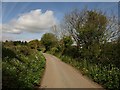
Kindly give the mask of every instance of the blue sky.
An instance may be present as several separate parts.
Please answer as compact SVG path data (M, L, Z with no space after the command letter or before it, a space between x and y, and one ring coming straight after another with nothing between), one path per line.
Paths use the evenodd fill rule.
M26 13L40 9L42 13L42 14L46 13L47 10L51 11L55 14L51 15L52 18L52 16L59 22L61 21L65 13L69 12L74 9L77 8L82 10L86 5L88 8L89 9L99 9L103 11L107 11L108 14L110 14L112 10L115 14L116 15L118 15L118 3L113 2L109 3L111 2L95 2L97 3L91 2L79 2L81 3L76 2L72 3L66 2L60 2L62 3L58 2L55 3L51 2L25 2L27 3L23 2L18 2L18 3L16 2L12 3L14 2L7 3L9 2L6 2L2 3L2 17L3 15L2 20L3 18L2 23L3 25L6 24L10 23L12 21L18 22L18 19L23 15ZM44 34L46 31L42 30L42 33L41 31L36 33L34 32L24 31L21 33L9 33L4 32L3 35L3 39L16 40L25 40L40 39L43 33ZM46 30L48 31L49 29ZM53 19L52 21L54 21ZM12 25L14 25L13 23Z
M97 9L95 8L102 9L104 11L108 11L109 9L109 11L113 10L116 14L118 12L117 9L118 5L117 7L117 3L110 2L104 3L106 2L95 2L97 3L92 2L86 3L88 2L83 2L77 3L79 2L70 3L60 2L62 3L56 2L57 3L49 2L44 3L42 2L25 2L27 3L23 2L18 2L20 3L16 2L14 3L12 2L8 3L4 3L2 4L3 14L3 23L6 22L7 22L13 18L19 17L18 16L19 14L31 11L32 10L39 9L37 8L42 9L43 12L47 11L45 10L50 10L54 11L56 16L58 19L62 19L62 18L64 14L64 13L69 12L71 12L69 11L75 8L83 9L86 5L89 9Z

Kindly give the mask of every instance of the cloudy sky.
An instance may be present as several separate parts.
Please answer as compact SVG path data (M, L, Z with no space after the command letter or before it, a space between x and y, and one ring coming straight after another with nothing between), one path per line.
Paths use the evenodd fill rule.
M75 8L82 9L86 6L89 8L87 9L100 9L109 13L107 14L111 14L111 11L115 11L114 12L117 16L118 12L118 3L113 2L109 3L108 2L98 3L99 2L93 3L94 2L89 3L85 2L75 3L67 3L69 2L60 3L56 2L56 3L51 2L47 3L43 2L31 2L33 3L27 2L8 2L3 2L2 5L2 22L0 25L1 28L2 26L2 40L20 40L24 41L26 40L28 41L34 39L40 39L42 35L46 32L50 32L52 26L57 24L61 22L63 18L65 13L69 12Z

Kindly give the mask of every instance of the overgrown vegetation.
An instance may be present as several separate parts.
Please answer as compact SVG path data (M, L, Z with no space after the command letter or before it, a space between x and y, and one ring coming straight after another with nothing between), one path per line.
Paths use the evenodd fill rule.
M61 56L61 58L60 56L61 60L71 65L79 70L80 70L80 72L84 75L86 75L92 79L96 82L100 84L105 88L108 89L112 89L119 90L120 85L119 87L120 74L119 72L120 72L119 68L115 66L116 65L110 63L110 64L103 65L102 63L97 64L90 62L86 60L78 60L71 58L68 56Z
M42 36L41 41L37 40L33 40L28 43L26 42L20 42L18 41L14 42L10 41L6 41L3 45L2 49L3 49L3 81L3 87L18 87L16 88L25 87L31 88L35 86L33 85L38 85L42 75L44 69L45 63L45 62L44 58L40 52L41 51L50 53L59 57L63 61L69 64L70 64L82 72L83 75L86 75L92 79L96 82L100 84L105 88L108 89L119 90L120 86L120 31L118 25L118 21L116 16L108 15L102 11L96 10L90 10L86 9L80 10L76 9L66 14L65 15L61 25L60 30L54 30L56 34L56 31L60 31L61 35L61 37L57 37L60 36L52 33L47 33ZM59 29L56 25L54 29Z
M45 33L41 39L41 43L45 46L45 51L44 52L48 51L53 47L56 45L57 41L57 39L54 34L50 33L46 33L46 35Z
M3 42L2 51L2 80L3 78L2 83L2 88L5 89L11 89L9 88L17 89L21 89L21 90L25 88L26 89L34 89L35 87L40 85L41 78L43 74L43 72L45 68L45 59L42 54L41 52L36 49L31 49L27 44L27 42L21 44L21 42L17 42L7 41L8 42Z
M58 38L57 35L53 38L55 39L56 38L58 39L55 45L45 50L48 52L52 54L57 56L62 59L62 61L66 62L66 63L70 64L78 69L84 74L88 76L96 82L100 84L105 88L108 89L112 89L119 90L120 86L120 34L118 26L117 18L114 16L109 16L104 13L104 12L96 10L89 10L85 9L81 10L76 9L66 14L64 19L62 23L63 25L61 32L62 34L61 38ZM52 41L52 37L50 40L46 38L47 40ZM63 32L67 32L67 34L65 33ZM49 46L51 45L46 45Z

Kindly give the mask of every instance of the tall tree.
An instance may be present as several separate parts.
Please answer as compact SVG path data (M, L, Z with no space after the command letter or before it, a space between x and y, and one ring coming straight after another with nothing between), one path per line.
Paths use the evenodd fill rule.
M100 42L104 35L105 30L107 26L107 19L105 15L101 12L98 12L94 10L95 11L90 11L85 9L81 11L76 9L71 12L65 15L65 22L66 27L65 29L69 31L69 32L72 36L76 42L78 47L85 45L91 44L95 42Z
M82 55L86 58L89 59L94 57L92 56L98 57L100 53L100 44L102 44L106 39L105 35L108 24L108 20L105 14L106 13L100 12L102 11L90 10L84 9L81 11L77 9L76 9L71 12L65 15L64 21L65 23L65 29L68 30L69 34L72 36L75 41L77 45L78 51L80 50L81 54Z

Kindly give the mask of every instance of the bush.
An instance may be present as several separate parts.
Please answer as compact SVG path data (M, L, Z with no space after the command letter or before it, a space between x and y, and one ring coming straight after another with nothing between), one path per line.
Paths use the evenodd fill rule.
M81 71L83 75L84 74L88 76L94 80L96 82L101 84L101 86L102 84L104 88L112 90L111 89L119 90L120 86L120 81L119 83L120 79L120 69L115 66L116 65L110 64L106 65L100 64L95 64L91 63L87 60L78 60L80 61L71 58L68 56L61 56L62 61L66 62L66 63L70 64Z
M54 47L50 50L51 54L53 54L54 55L59 52L58 49L59 48Z
M3 78L2 85L3 89L10 88L18 88L16 89L22 88L26 88L33 89L35 86L40 84L41 78L42 77L45 66L45 59L42 54L43 53L36 51L38 50L32 50L25 46L23 47L24 46L21 46L17 47L13 49L11 48L13 47L9 47L9 49L7 49L3 48L3 52L4 56L2 64L3 64L2 71L3 71L2 75L3 73ZM13 52L16 53L11 56L15 56L11 58L10 55L5 55L10 49L10 52Z
M17 55L13 52L15 51L13 51L8 48L2 47L2 58L8 57L11 58L15 58L16 56Z

